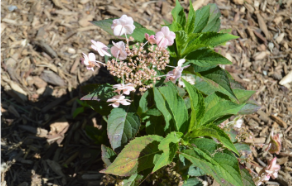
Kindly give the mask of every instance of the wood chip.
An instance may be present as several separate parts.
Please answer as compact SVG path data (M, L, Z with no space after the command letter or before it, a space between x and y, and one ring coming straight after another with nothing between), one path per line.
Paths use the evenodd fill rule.
M286 128L287 128L287 123L285 122L280 118L276 116L272 115L270 115L271 119L272 119L280 125L281 127Z

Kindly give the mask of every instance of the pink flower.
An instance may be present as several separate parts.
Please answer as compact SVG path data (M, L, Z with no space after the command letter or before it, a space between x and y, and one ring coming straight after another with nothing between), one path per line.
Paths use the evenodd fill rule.
M106 45L101 42L92 40L91 41L93 44L90 46L95 50L102 56L106 55L107 56L111 56L108 52L107 50L109 49Z
M268 167L265 168L265 172L267 173L267 176L271 176L274 180L275 179L278 177L278 172L280 169L280 165L276 164L277 158L278 157L276 157L272 159L268 166Z
M278 177L278 172L280 169L280 165L276 164L277 159L276 157L274 158L270 161L269 165L261 170L259 174L259 177L255 178L254 180L256 184L257 186L258 184L258 186L269 180L271 176L274 180L275 179Z
M172 81L174 83L176 82L178 78L180 78L184 69L190 66L191 65L188 65L184 67L182 67L182 66L185 61L185 59L180 59L178 62L178 66L173 69L173 70L168 72L166 76L166 78L164 82Z
M173 45L175 37L176 37L174 32L170 31L168 27L166 26L165 26L161 28L161 31L157 32L155 36L156 40L156 44L161 48L161 47L166 48L168 46L169 46Z
M96 62L96 58L94 53L89 53L88 56L86 54L82 53L83 55L82 63L87 66L85 67L89 70L90 70L94 71L93 67L95 66L99 66Z
M155 44L156 42L154 35L149 36L149 34L145 33L145 37L147 41L151 44Z
M270 153L274 153L279 154L281 150L281 140L279 134L274 135L274 131L272 130L270 137L270 143L269 143L267 148L266 151L268 150Z
M125 43L122 41L120 41L116 43L114 42L112 42L114 46L111 47L111 51L112 55L120 60L123 60L127 58L127 52L125 50Z
M127 16L128 15L122 15L121 18L113 20L113 25L112 23L111 29L113 29L113 32L115 36L120 36L126 34L132 34L135 28L133 19L132 18Z
M120 104L124 105L128 105L132 104L130 102L130 100L124 98L126 97L122 95L118 95L116 96L115 96L107 100L107 102L112 102L112 103L108 105L111 105L115 108L119 107Z
M123 94L128 95L129 95L131 91L135 91L134 84L130 83L126 84L127 85L123 84L119 84L113 85L113 89L114 88L118 90L113 91L119 93L119 95L122 90L123 92Z

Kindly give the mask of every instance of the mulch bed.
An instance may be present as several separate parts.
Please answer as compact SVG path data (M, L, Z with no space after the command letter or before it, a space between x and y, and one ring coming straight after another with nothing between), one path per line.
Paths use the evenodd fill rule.
M89 109L73 120L72 113L78 106L77 100L83 96L79 86L90 83L104 83L113 81L105 68L88 71L80 62L81 53L90 51L91 39L107 43L112 37L98 27L92 25L89 21L106 19L126 14L149 29L157 31L163 23L163 19L170 21L171 17L170 11L174 6L174 1L112 1L104 2L85 0L74 1L66 0L31 0L27 1L19 0L1 1L1 37L2 41L1 50L1 114L2 129L1 144L1 181L2 185L16 185L20 186L35 185L98 185L114 182L114 178L110 176L104 176L98 172L104 167L100 157L100 145L95 145L85 132L86 126L94 126L100 128L100 116ZM281 170L276 180L272 180L267 184L288 186L292 184L292 83L283 83L285 79L292 79L292 0L277 1L273 0L217 0L216 2L222 14L222 29L232 29L232 34L239 35L239 39L229 42L225 46L217 48L219 52L230 60L235 65L225 67L233 76L239 82L249 90L257 90L253 98L263 106L257 113L244 117L245 125L254 135L254 143L256 147L253 151L254 161L263 167L274 156L264 151L261 145L269 140L269 135L272 129L281 135L282 141L282 151L277 155ZM197 0L192 4L197 8L209 3L214 3L213 0ZM188 0L181 2L183 7L188 11ZM101 57L97 60L103 61Z

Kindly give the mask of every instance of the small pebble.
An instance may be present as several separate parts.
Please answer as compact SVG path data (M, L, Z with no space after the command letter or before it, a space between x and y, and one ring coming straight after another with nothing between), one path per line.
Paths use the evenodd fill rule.
M72 54L75 54L76 52L76 50L72 48L68 48L67 52L68 50L68 53Z

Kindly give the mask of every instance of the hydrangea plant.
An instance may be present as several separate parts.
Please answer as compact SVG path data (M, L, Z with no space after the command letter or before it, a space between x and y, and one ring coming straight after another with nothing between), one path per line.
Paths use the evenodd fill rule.
M118 84L87 85L83 88L89 93L81 98L83 107L76 110L75 115L83 111L84 107L90 107L103 116L104 123L102 132L89 129L87 133L101 143L102 157L105 168L99 172L124 177L123 185L138 185L149 175L174 162L174 168L186 185L200 185L200 181L196 177L204 175L212 176L221 185L228 185L245 186L258 185L272 177L276 178L279 167L274 158L268 167L262 169L261 174L253 179L250 170L245 169L245 163L250 160L251 151L249 145L242 141L251 136L243 129L241 115L253 113L260 107L251 97L255 91L246 90L225 70L219 65L232 65L229 60L214 51L214 47L222 45L238 37L220 30L220 12L215 4L210 4L194 12L191 1L187 17L180 3L176 0L176 6L172 11L173 23L165 22L160 31L155 32L147 29L126 15L116 19L109 19L91 22L117 37L118 41L113 41L108 46L98 41L92 41L92 48L101 56L105 56L106 63L98 62L94 53L84 54L82 61L90 71L103 64L115 79ZM280 143L279 136L273 135L268 150L279 153ZM231 121L227 120L232 116L239 116ZM105 145L107 141L106 134L108 138L110 147Z

